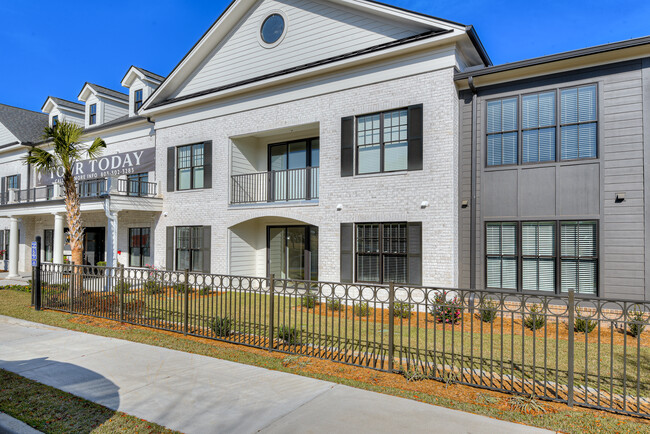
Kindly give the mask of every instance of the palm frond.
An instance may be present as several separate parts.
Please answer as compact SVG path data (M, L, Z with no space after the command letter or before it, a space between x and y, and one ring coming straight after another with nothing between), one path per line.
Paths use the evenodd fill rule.
M41 148L34 147L28 155L22 158L26 164L32 165L37 171L42 172L49 170L55 170L58 165L57 158L51 153Z
M95 159L100 156L103 151L106 147L106 144L103 139L97 137L90 146L87 151L87 153L90 159Z

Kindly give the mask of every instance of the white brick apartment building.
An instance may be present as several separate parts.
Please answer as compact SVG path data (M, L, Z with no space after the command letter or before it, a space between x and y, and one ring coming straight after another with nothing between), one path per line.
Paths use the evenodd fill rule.
M549 179L551 166L577 186L588 163L596 178L599 165L621 164L605 161L611 124L595 117L585 121L594 132L591 154L568 161L569 138L559 132L572 126L557 120L557 144L551 160L502 153L494 165L494 133L514 138L514 149L523 149L522 137L530 135L530 128L518 126L521 109L498 112L503 124L493 132L493 94L505 99L504 107L517 107L511 93L543 90L561 93L572 86L594 93L615 73L608 65L638 61L642 105L650 101L643 80L650 81L646 39L642 39L493 67L472 27L367 0L234 0L166 78L132 66L121 81L126 93L84 83L77 103L48 97L41 115L29 112L31 131L64 119L85 126L88 141L100 135L108 144L103 165L84 161L80 187L85 194L81 208L87 229L85 262L203 272L349 282L399 282L417 285L495 287L528 291L532 261L545 262L547 276L536 275L535 281L553 284L537 290L566 290L573 275L577 292L602 295L597 283L614 260L598 235L614 233L601 209L619 215L621 210L639 211L640 221L625 217L646 238L645 221L635 202L612 208L605 188L588 205L570 212L535 208L541 187L523 177L537 167ZM49 146L31 134L23 138L0 132L0 166L3 183L0 210L0 251L5 244L10 274L30 272L26 248L35 236L44 237L43 259L61 263L66 257L64 210L55 176L45 177L24 166L19 159L33 146ZM512 248L528 243L518 233L532 226L591 230L594 249L588 257L529 255L506 251L505 229L512 234ZM581 187L568 192L558 187L558 197L543 197L550 203L579 203ZM633 271L629 285L642 285L635 295L643 294L645 267ZM0 122L10 133L20 117L19 109L6 108L12 115ZM513 191L531 202L531 211L500 192ZM643 119L634 118L628 126L642 130L642 140L648 141ZM623 190L627 184L614 178L603 179L603 183ZM500 230L497 253L486 238ZM598 96L589 109L607 116ZM648 243L638 247L640 264L647 260ZM569 111L560 97L552 116ZM564 251L554 231L550 243ZM619 106L631 107L638 102L622 100ZM585 265L578 265L570 276L569 261ZM512 132L505 127L507 118L514 122ZM602 77L589 71L603 67ZM591 273L589 286L584 271Z

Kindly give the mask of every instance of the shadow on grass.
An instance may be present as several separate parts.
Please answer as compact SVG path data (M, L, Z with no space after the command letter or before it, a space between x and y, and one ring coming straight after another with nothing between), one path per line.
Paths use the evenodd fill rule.
M0 359L0 410L17 418L40 431L49 432L64 432L89 433L113 417L120 403L119 387L98 373L73 364L60 362L46 358L37 358L28 360L8 361Z

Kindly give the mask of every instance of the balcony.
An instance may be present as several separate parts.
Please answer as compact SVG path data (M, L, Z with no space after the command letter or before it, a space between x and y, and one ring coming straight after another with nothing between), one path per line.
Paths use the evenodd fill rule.
M152 198L157 196L158 187L156 183L134 180L114 178L102 178L98 179L80 181L76 183L78 194L80 198L96 198L108 196L122 196ZM0 205L11 205L61 200L64 195L64 190L61 184L49 185L20 190L16 189L11 189L6 192L0 193Z
M319 167L308 167L296 169L281 170L231 175L231 205L273 203L297 201L308 201L317 200L319 196Z

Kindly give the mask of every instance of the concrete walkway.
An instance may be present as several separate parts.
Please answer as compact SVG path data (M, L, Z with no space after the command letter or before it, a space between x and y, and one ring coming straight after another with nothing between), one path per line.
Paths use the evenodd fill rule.
M330 432L345 433L376 432L533 433L542 433L547 431L368 391L295 375L147 345L92 335L0 316L0 367L123 412L187 433L289 433Z

